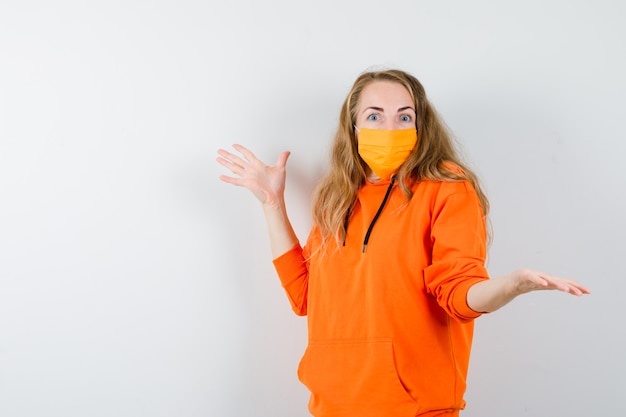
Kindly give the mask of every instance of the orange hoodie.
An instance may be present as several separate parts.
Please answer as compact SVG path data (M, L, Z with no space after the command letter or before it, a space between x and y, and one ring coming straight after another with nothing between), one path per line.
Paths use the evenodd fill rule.
M473 332L473 319L481 315L467 306L466 293L472 285L489 277L484 265L486 253L486 230L483 212L475 191L469 182L424 181L414 185L414 196L408 201L399 188L388 180L373 184L368 182L360 189L348 226L345 245L335 249L333 244L325 251L319 251L320 235L314 227L303 250L299 245L274 260L274 264L294 311L299 315L307 315L309 343L298 369L298 377L310 390L309 410L316 417L456 416L465 405L463 400ZM372 226L372 222L382 205L382 210ZM386 204L381 204L390 189Z

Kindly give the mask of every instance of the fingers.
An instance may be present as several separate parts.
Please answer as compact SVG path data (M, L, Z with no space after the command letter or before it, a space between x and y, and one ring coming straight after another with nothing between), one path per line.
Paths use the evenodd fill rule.
M579 296L590 293L590 290L577 282L570 279L562 278L536 271L528 270L519 270L517 276L518 288L521 293L540 290L556 290Z
M218 149L217 152L219 156L216 160L218 163L227 168L237 175L242 175L243 171L252 166L269 168L258 159L250 150L243 146L238 144L233 144L233 148L240 152L243 158L238 156L223 149ZM284 169L287 161L290 155L290 151L284 151L279 156L276 165L277 168Z
M221 155L215 160L220 164L228 169L235 174L240 176L244 176L244 173L251 163L260 163L253 153L246 148L238 144L234 144L233 147L243 155L244 159L223 149L218 149L217 154ZM231 181L226 181L225 178L219 178L226 182L233 183L234 178L230 177ZM240 183L235 185L241 185Z
M579 296L590 293L590 290L582 285L575 281L570 279L562 278L542 273L538 273L538 277L542 279L545 283L545 289L553 289L558 290Z
M563 284L563 285L567 287L567 292L568 292L574 295L581 296L586 294L590 294L591 291L587 288L583 286L582 285L572 281L573 282L567 282Z
M243 180L239 178L230 177L225 175L220 175L219 178L221 181L238 186L244 186Z
M576 291L580 292L580 295L585 294L590 294L591 292L588 288L582 285L576 281L569 279L561 279L565 285L567 285L571 288L575 289Z
M577 283L576 282L576 287L581 293L581 295L587 294L591 294L591 290L588 288Z
M232 144L233 148L240 152L248 162L258 161L258 159L250 150L243 146L238 144Z
M222 149L218 149L218 154L222 157L217 159L220 164L230 169L233 169L230 167L236 167L242 170L248 163L248 162L233 154L227 151Z

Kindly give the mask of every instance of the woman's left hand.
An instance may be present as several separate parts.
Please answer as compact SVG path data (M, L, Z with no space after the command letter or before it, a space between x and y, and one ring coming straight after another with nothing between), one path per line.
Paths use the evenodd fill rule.
M521 269L511 272L512 283L514 287L514 293L519 295L538 290L557 290L579 296L590 293L590 290L577 282L573 280L558 277L541 272L525 269Z
M541 272L527 269L520 269L498 278L481 281L475 284L468 290L467 297L467 303L470 308L478 312L491 312L497 310L518 296L530 292L540 290L557 290L579 296L586 294L590 294L590 290L574 280L562 278Z

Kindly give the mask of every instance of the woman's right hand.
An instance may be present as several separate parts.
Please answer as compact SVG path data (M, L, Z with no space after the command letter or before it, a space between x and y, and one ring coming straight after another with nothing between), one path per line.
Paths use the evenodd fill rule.
M262 204L267 205L272 205L281 204L283 201L286 173L286 162L291 152L286 151L281 153L278 158L276 165L272 166L268 166L261 161L248 149L235 143L232 147L241 154L241 157L219 148L217 162L239 177L234 177L222 175L218 178L224 182L249 189Z
M225 150L219 148L217 162L230 170L236 177L223 175L219 177L222 181L249 189L258 199L262 203L268 226L272 255L276 258L291 249L297 244L298 240L287 216L284 200L284 193L286 174L286 162L291 152L285 151L279 155L276 165L272 166L265 165L248 149L240 145L232 145L242 156L235 155Z

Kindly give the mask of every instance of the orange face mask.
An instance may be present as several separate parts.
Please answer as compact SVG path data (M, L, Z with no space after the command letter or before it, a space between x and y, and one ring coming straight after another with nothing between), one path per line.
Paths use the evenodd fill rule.
M358 139L358 152L361 157L375 174L382 179L389 179L392 174L406 161L417 142L417 132L415 128L399 130L382 130L362 128L358 130L359 134Z

